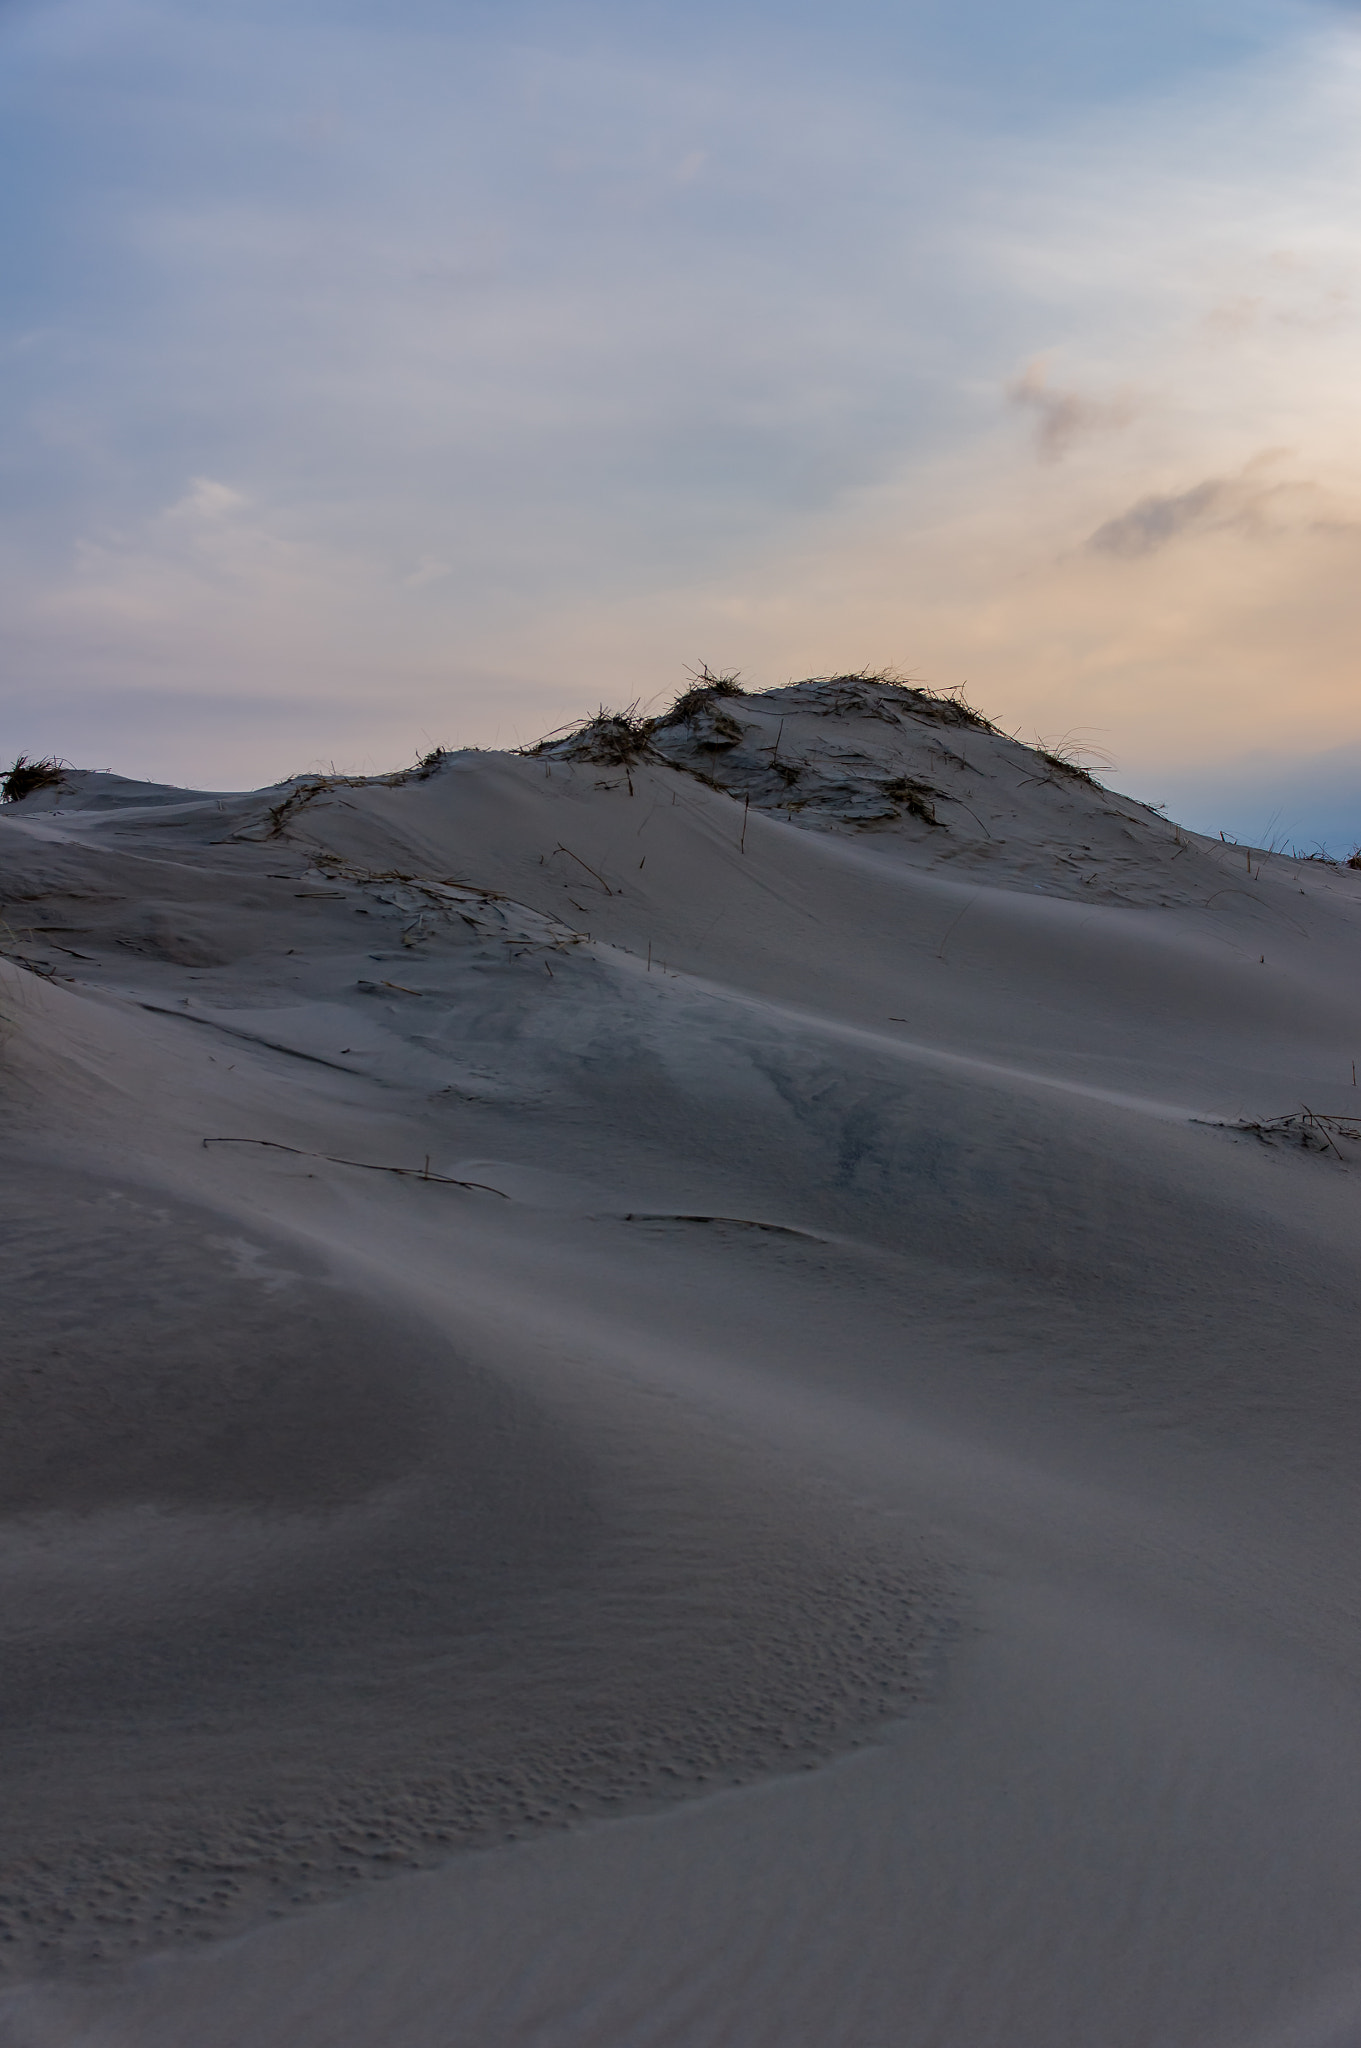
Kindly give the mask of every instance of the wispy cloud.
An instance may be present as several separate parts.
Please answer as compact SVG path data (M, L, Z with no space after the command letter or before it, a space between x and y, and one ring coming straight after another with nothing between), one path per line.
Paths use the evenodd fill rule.
M1050 384L1046 364L1035 360L1005 387L1010 402L1035 414L1037 450L1044 461L1058 462L1080 442L1128 426L1137 412L1137 403L1132 393L1120 392L1104 398Z
M1096 551L1124 557L1137 557L1151 554L1188 530L1224 523L1226 509L1230 523L1234 523L1236 494L1231 484L1223 479L1209 479L1179 493L1145 496L1125 512L1102 524L1090 538L1089 546Z
M1182 537L1208 533L1234 533L1262 539L1313 530L1330 532L1351 529L1361 532L1361 524L1312 479L1276 475L1287 452L1263 451L1235 477L1208 478L1181 491L1146 495L1117 516L1100 524L1087 543L1093 551L1131 560L1150 556Z
M183 520L196 522L217 522L244 509L247 503L244 495L223 482L207 477L194 477L185 496L168 508L164 516L168 520Z

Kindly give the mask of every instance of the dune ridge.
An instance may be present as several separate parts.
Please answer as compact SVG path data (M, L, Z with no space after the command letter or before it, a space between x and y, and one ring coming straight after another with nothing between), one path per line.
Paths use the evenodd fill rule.
M749 694L709 677L658 720L608 713L519 755L438 751L408 773L204 795L71 770L0 812L6 962L0 977L7 1436L0 1450L0 1702L7 1723L0 2030L23 2048L201 2038L406 2044L607 2042L1228 2043L1359 1968L1342 1840L1361 1812L1361 1653L1347 1563L1356 1535L1356 1177L1346 1146L1263 1142L1355 1105L1361 873L1202 839L953 701L862 675ZM651 1928L619 1951L610 1932L650 1898ZM528 1926L576 1930L525 1964ZM723 1890L746 1867L762 1909ZM858 1841L887 1876L853 1872Z

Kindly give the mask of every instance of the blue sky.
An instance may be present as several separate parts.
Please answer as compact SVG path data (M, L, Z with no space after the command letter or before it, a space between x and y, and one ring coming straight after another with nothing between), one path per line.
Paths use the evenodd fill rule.
M0 751L23 748L214 786L261 781L317 763L383 768L434 741L512 744L603 700L664 697L696 661L739 667L754 685L863 662L956 684L1023 737L1086 736L1118 764L1114 779L1215 829L1361 839L1352 763L1361 761L1361 421L1359 417L1361 14L1341 7L1269 4L813 4L290 4L250 7L11 0L0 8L7 263L0 295L5 425L0 462ZM1260 810L1275 767L1284 795Z

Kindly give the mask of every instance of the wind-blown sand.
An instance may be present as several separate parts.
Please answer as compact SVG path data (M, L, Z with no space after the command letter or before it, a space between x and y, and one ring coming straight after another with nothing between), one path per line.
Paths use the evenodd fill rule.
M519 2048L788 2048L1289 2048L1361 2041L1359 1141L1342 1122L1235 1128L1361 1110L1361 873L1207 842L917 692L843 681L743 697L702 692L646 735L609 721L529 755L445 754L411 775L211 797L78 772L0 813L5 1435L0 1440L0 1709L4 1712L0 2039L19 2048Z

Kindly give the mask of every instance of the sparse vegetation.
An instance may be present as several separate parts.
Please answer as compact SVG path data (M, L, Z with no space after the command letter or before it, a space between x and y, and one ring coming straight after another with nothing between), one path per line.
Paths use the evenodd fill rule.
M902 806L909 814L928 826L945 829L936 815L932 799L944 794L922 782L902 775L884 785L884 795Z
M968 701L963 684L937 692L900 677L892 670L861 670L806 678L797 687L816 686L835 689L838 695L827 709L827 715L839 715L850 709L893 723L901 712L947 726L967 727L996 735L1000 730ZM893 698L885 698L886 691L894 693Z
M1214 1127L1256 1137L1261 1143L1269 1145L1289 1145L1315 1152L1331 1152L1341 1161L1344 1157L1338 1140L1361 1144L1361 1117L1315 1112L1302 1104L1300 1111L1268 1119L1225 1121L1195 1118L1194 1122L1213 1122Z
M0 781L0 801L9 802L20 801L40 790L60 786L64 778L66 764L54 758L30 759L21 752Z
M298 811L324 793L337 786L346 786L346 778L320 776L315 778L299 779L288 795L269 810L270 826L268 836L272 838L284 837L289 822Z
M424 781L437 773L452 750L437 747L421 757L409 768L384 776L343 775L335 772L296 776L288 794L277 804L270 807L268 838L286 837L288 827L298 812L320 797L336 790L374 785L399 788L412 781Z
M1095 787L1100 787L1091 771L1082 764L1044 747L1036 746L1033 751L1053 770L1072 779L1081 780Z
M627 768L648 754L653 733L692 722L720 698L743 695L735 676L715 676L704 667L696 683L680 694L667 712L656 718L642 717L637 700L619 712L603 707L581 725L557 730L523 752L532 757L570 745L574 756L604 765ZM713 744L724 746L739 743L743 729L728 715L715 707L712 714Z
M528 751L536 755L553 745L573 742L582 756L601 765L627 767L646 754L654 722L640 716L637 701L621 711L613 712L602 706L594 716L579 727L570 729L560 735L552 735Z
M679 694L668 711L651 722L651 730L659 730L683 724L714 705L717 698L745 696L739 681L740 672L714 673L703 663L700 670L689 672L695 677L692 685ZM741 730L730 717L727 722L739 737Z
M1072 779L1081 780L1096 788L1102 787L1091 767L1081 757L1086 756L1087 760L1106 770L1113 765L1104 754L1070 735L1064 735L1060 740L1048 741L1037 738L1033 750L1050 768Z
M287 1153L294 1156L321 1159L327 1162L368 1171L380 1172L433 1184L454 1186L493 1194L504 1200L509 1199L502 1190L489 1184L453 1177L430 1171L428 1156L423 1167L411 1167L353 1160L348 1158L311 1152L276 1140L242 1137L203 1137L203 1148L219 1145L251 1145Z
M557 729L521 752L531 757L569 749L574 756L606 765L626 767L648 754L653 735L703 720L708 728L698 744L720 748L739 744L744 728L723 706L723 700L747 697L737 672L715 672L704 663L666 711L652 718L641 716L637 701L620 712L601 707L594 716L579 725ZM938 693L904 680L891 671L862 670L807 678L788 687L834 689L837 695L823 709L828 717L855 711L896 724L901 713L930 719L934 723L996 734L1000 730L968 702L962 685Z
M1000 734L1000 728L972 705L965 696L965 686L961 684L944 692L936 693L908 686L914 699L920 700L920 704L914 708L924 709L927 715L944 724L971 728L995 735Z
M560 728L523 752L532 757L569 746L575 756L601 765L627 768L648 754L653 733L690 723L708 711L711 715L712 744L720 747L737 744L743 736L741 726L720 708L717 700L744 696L736 673L714 673L706 664L692 674L696 680L679 694L668 710L655 718L642 715L637 700L618 712L602 705L591 718L574 727Z

